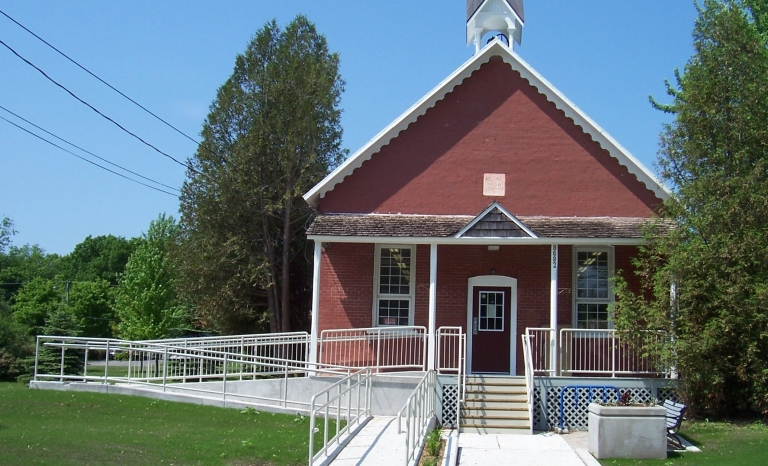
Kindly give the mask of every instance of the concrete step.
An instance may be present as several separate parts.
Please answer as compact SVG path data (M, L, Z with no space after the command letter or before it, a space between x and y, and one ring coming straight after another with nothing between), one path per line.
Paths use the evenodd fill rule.
M521 394L526 394L527 392L525 387L514 386L504 385L467 385L466 390L467 393L498 393Z
M516 433L529 434L531 422L529 417L525 379L521 377L475 376L469 376L467 380L465 401L461 409L461 432L471 432L488 434L493 433Z
M467 386L471 384L476 385L490 384L493 385L507 385L511 386L513 385L526 387L525 377L511 376L497 376L475 375L469 375L466 379Z
M528 421L529 417L527 412L523 413L482 413L474 411L475 412L464 413L463 411L461 417L462 423L477 423L478 421L489 422L493 421L494 422L505 423L508 421Z
M490 416L518 416L522 414L528 416L528 409L526 405L513 406L497 407L488 407L466 406L462 407L461 412L466 415L477 416L481 416L485 415Z
M527 402L523 401L520 402L507 400L496 401L482 400L465 400L462 407L464 409L487 409L508 410L512 410L516 411L521 410L527 411Z
M468 391L465 398L466 402L495 402L518 403L527 403L527 394L523 393L513 392L508 391L504 392L470 392Z
M461 426L485 426L511 428L522 427L530 428L530 423L527 417L521 418L461 418Z
M494 434L517 435L530 435L531 433L529 427L505 427L483 426L466 426L462 425L459 429L460 433Z

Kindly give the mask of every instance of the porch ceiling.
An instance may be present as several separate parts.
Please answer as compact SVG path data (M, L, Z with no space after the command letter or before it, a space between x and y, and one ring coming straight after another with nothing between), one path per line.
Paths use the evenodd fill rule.
M351 238L430 238L454 239L458 242L471 242L480 238L452 238L476 217L470 216L448 215L371 214L323 214L317 216L307 232L308 236L320 238L330 237ZM592 239L619 240L641 242L643 227L652 223L655 219L628 217L536 217L516 217L537 235L539 240L554 239ZM501 239L527 243L530 238L481 238L484 240ZM660 227L667 229L672 227L671 223L664 221Z

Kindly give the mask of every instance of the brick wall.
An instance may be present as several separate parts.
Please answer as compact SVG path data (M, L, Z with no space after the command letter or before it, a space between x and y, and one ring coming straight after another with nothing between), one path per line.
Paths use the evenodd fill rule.
M548 327L550 300L550 249L549 245L533 246L502 246L496 251L490 251L487 246L440 245L438 249L437 326L459 326L467 330L467 288L469 278L484 275L508 276L517 279L517 335L513 336L517 349L517 369L523 370L523 356L519 335L528 327ZM373 293L375 244L333 243L322 254L319 330L373 326ZM418 245L416 253L414 325L428 326L429 281L430 250L428 245ZM572 246L559 246L558 291L558 322L561 327L572 326ZM615 251L615 270L631 271L631 259L637 252L636 246L616 246ZM639 289L639 280L633 273L624 273L633 289Z
M661 201L642 183L579 127L508 65L500 61L486 63L357 169L320 200L318 208L320 212L455 214L477 215L495 199L514 215L573 216L650 216ZM483 173L506 173L506 196L491 198L482 195Z
M375 245L371 244L337 243L331 243L329 247L323 249L320 275L319 330L351 328L363 328L372 326L372 319L374 256Z

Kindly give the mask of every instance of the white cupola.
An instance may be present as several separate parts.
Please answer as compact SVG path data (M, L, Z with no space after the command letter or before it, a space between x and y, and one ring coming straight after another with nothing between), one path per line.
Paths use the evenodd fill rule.
M496 37L508 46L514 49L514 43L520 44L522 37L522 29L524 22L523 0L467 0L467 45L474 42L477 53L483 47L482 40L488 34L493 32L498 33L492 37L488 41Z

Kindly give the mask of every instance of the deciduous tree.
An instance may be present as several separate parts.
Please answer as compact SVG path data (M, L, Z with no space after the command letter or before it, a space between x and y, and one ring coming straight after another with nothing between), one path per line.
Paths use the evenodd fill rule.
M138 238L128 240L122 237L107 235L93 237L89 235L80 243L76 245L73 251L60 259L58 270L63 279L73 281L90 281L105 280L115 286L131 254L138 244Z
M117 290L115 302L115 309L120 321L117 326L117 334L122 338L131 340L156 339L176 336L184 332L189 326L188 311L177 301L174 287L175 277L175 269L169 259L168 251L178 238L178 226L174 218L163 214L151 223L141 243L131 255Z

